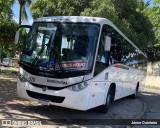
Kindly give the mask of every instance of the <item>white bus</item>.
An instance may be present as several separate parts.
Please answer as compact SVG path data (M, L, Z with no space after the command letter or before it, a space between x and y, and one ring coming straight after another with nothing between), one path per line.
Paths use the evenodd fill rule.
M20 70L17 85L18 96L28 100L35 100L45 104L49 104L69 108L80 110L87 110L98 106L101 112L106 113L110 104L114 101L127 96L132 96L134 99L137 95L137 92L143 87L145 78L145 72L135 68L137 64L146 62L146 55L123 34L112 22L104 18L77 16L55 16L53 17L44 17L36 19L31 26L19 26L22 27L29 27L30 29L20 59ZM19 29L16 33L15 40L17 44L19 35Z

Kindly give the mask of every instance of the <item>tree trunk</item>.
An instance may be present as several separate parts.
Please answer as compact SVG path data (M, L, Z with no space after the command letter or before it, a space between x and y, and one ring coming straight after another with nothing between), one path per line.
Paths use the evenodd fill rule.
M19 25L21 25L21 24L22 20L21 22L22 12L22 5L20 4L19 17Z

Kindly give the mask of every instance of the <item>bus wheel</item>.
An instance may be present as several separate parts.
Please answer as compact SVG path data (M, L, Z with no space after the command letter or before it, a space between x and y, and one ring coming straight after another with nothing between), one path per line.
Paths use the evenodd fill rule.
M138 84L135 90L135 93L131 95L132 100L133 99L136 99L137 97L139 86Z
M103 105L99 107L100 112L106 114L108 112L110 104L112 103L113 99L113 92L114 90L110 87L108 91L107 98L106 99L106 103Z

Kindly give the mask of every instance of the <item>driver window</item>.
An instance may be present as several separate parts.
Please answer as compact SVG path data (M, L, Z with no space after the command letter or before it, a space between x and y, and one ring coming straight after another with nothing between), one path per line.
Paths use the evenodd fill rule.
M104 50L105 42L105 33L102 33L99 46L97 57L97 61L104 63L106 63L107 65L108 61L108 52Z
M107 30L107 25L104 25L102 29L101 36L99 44L97 56L96 61L96 65L94 75L97 75L98 74L106 68L107 68L109 61L109 52L104 50L105 42L105 36L109 35L106 33L108 33Z

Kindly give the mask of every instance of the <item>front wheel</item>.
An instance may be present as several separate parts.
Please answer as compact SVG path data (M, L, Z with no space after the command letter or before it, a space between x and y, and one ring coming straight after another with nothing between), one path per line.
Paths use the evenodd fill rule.
M105 114L108 112L109 108L110 105L113 100L113 92L112 94L113 90L110 88L109 88L106 100L106 103L103 105L99 107L100 112L104 113Z

